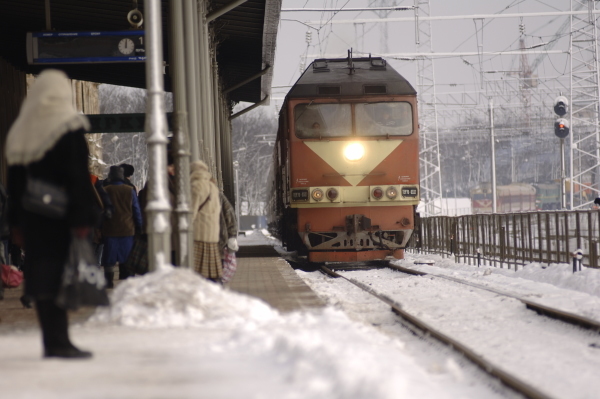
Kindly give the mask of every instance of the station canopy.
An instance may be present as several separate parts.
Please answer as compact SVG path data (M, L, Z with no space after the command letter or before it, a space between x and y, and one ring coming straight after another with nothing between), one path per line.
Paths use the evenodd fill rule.
M277 30L282 0L249 0L210 23L215 36L218 65L224 88L231 87L258 73L268 65L273 65ZM26 32L43 32L46 28L45 0L0 0L0 56L20 71L36 74L48 66L42 65L28 65L26 54ZM131 29L126 17L136 1L128 0L49 0L52 30L68 32L97 31L119 31ZM144 63L114 63L110 64L64 64L55 66L63 70L73 79L141 88L146 88ZM229 99L235 101L258 102L270 93L272 70L259 78L229 93ZM162 0L163 36L163 49L165 61L168 65L169 48L168 43L170 12L169 1ZM227 5L231 0L209 0L209 12ZM165 79L165 89L171 92L171 83L167 72ZM144 15L144 1L138 0L138 8Z

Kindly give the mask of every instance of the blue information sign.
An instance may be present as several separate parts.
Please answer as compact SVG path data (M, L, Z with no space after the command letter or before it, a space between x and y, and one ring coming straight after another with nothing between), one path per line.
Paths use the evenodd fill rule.
M146 61L145 48L145 32L141 30L127 30L123 31L61 32L27 32L27 56L29 64L64 64L142 62Z

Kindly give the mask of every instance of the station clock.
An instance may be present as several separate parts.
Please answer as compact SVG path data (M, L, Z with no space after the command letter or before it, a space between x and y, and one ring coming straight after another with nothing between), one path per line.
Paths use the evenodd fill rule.
M141 30L121 31L70 32L27 32L27 59L29 64L70 64L93 63L118 63L141 62L146 61L145 46L145 32Z

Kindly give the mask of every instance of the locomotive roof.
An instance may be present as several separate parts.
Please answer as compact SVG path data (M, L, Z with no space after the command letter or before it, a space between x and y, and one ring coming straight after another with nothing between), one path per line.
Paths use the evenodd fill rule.
M356 96L384 94L391 95L415 95L416 91L407 80L396 71L380 57L351 58L352 68L350 66L349 58L325 59L317 59L311 63L288 93L287 98L310 97Z

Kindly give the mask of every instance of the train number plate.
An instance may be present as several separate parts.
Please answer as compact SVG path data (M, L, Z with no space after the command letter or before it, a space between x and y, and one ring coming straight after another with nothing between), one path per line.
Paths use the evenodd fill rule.
M293 190L292 193L292 201L308 201L309 195L308 191L307 189L304 189L300 190Z
M415 187L403 187L401 192L403 197L417 197L418 193L418 189Z

